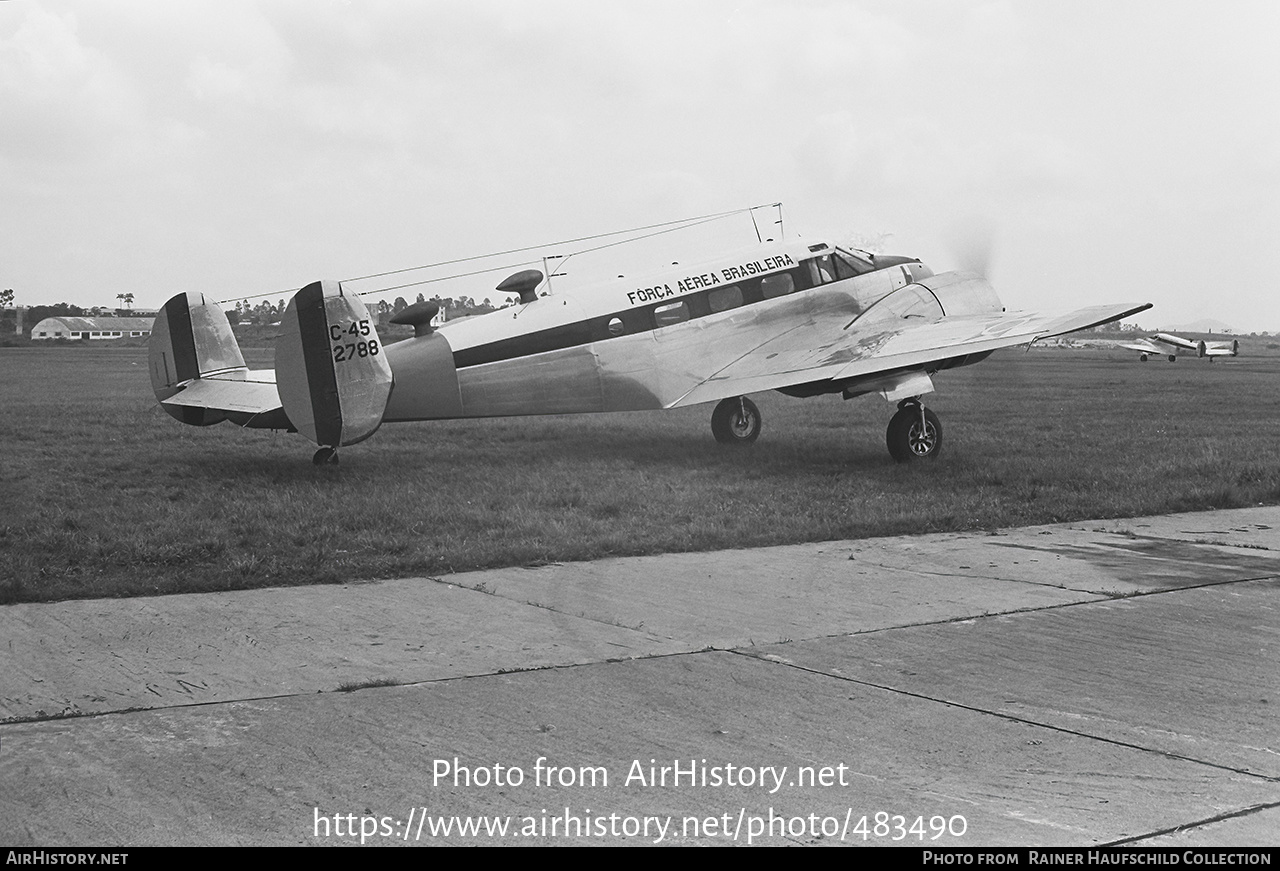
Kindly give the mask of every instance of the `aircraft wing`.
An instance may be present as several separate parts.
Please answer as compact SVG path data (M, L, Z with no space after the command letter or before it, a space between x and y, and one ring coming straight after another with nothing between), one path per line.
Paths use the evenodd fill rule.
M880 373L930 369L932 364L1031 342L1108 323L1150 308L1151 304L1128 303L1089 307L1062 316L1004 312L948 317L939 320L913 323L908 317L891 327L882 323L875 331L859 330L857 321L842 326L823 319L812 319L774 335L708 377L667 407L678 407L755 392L825 381L850 382Z
M1161 348L1150 342L1143 340L1133 343L1121 344L1118 346L1124 349L1146 354L1161 355L1168 353L1166 349Z
M161 405L170 405L253 414L263 414L283 408L277 389L274 370L240 370L220 375L206 375L189 382L175 394L161 401Z

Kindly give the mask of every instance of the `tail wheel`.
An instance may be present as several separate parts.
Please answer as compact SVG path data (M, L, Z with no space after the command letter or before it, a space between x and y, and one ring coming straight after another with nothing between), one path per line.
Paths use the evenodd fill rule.
M760 433L762 422L761 415L756 405L744 396L723 400L717 405L712 415L712 431L715 438L719 443L744 445L754 442Z
M940 420L933 412L918 405L903 406L894 416L887 427L886 441L890 453L898 463L936 457L941 445L942 435Z

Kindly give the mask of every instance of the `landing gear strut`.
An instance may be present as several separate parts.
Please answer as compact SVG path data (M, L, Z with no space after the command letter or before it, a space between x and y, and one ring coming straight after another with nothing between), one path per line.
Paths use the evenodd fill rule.
M339 461L336 449L331 447L321 447L313 456L313 464L317 466L328 464L332 464L336 465Z
M942 433L940 421L936 414L924 407L917 397L899 402L899 409L888 425L886 436L887 446L891 455L899 463L935 457L940 449Z
M762 418L756 405L744 396L722 400L713 411L711 423L713 434L718 443L745 445L756 441L761 429Z

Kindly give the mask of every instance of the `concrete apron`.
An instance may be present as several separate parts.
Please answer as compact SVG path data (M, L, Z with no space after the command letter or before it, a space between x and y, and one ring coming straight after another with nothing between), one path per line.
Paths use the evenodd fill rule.
M1164 517L618 560L340 586L15 606L0 609L7 664L0 674L0 844L337 843L377 820L374 842L440 843L735 843L864 843L933 844L1276 843L1280 824L1280 612L1274 601L1280 569L1280 507ZM507 834L419 835L425 807L430 816L483 815L509 820ZM497 783L502 769L523 774L522 784Z

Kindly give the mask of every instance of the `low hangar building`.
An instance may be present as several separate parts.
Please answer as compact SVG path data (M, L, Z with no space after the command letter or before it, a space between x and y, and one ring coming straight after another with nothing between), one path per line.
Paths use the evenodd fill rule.
M34 325L31 332L31 340L74 339L113 339L129 337L135 338L150 336L154 318L108 317L83 317L59 316L46 318Z

